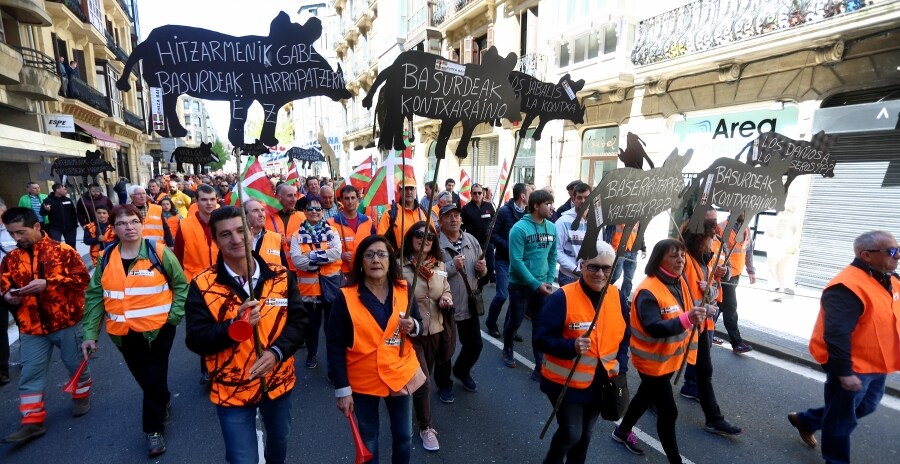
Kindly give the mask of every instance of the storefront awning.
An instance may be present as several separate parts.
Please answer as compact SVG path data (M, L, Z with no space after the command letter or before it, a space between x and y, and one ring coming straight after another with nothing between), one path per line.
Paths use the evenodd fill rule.
M94 142L99 147L111 148L115 150L120 150L120 142L100 129L86 123L75 120L76 125L95 139Z

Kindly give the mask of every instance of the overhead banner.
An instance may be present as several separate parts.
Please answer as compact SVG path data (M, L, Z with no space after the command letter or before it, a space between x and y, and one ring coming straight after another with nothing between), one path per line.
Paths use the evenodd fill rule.
M43 114L44 123L48 131L65 132L75 132L74 118L72 115L58 114Z

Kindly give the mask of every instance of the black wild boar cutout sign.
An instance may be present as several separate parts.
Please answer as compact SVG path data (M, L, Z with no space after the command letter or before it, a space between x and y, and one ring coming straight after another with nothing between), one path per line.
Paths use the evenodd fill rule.
M752 165L769 163L773 156L791 159L790 165L786 173L788 177L784 185L786 191L794 179L800 175L813 174L820 174L826 178L834 177L835 161L831 159L829 150L834 143L835 138L821 131L814 135L810 142L795 140L780 134L771 131L761 135L755 140L747 144L737 156L735 160L747 153L746 163Z
M688 150L682 157L675 149L660 168L654 168L646 171L628 167L616 169L606 174L592 191L583 207L588 208L586 233L579 256L580 259L587 259L597 254L596 245L603 227L609 225L624 225L625 234L631 233L636 234L635 243L640 242L650 221L659 214L675 206L685 186L682 171L693 155L693 150ZM624 234L616 253L621 256L626 250L630 237ZM582 214L577 214L571 228L576 231L579 226Z
M95 181L99 174L115 170L112 165L102 158L102 152L98 150L96 151L86 151L85 157L73 157L57 158L51 166L50 173L51 178L55 175L59 176L61 181L63 176L82 176L85 185L87 185L87 177L92 176Z
M289 158L302 163L302 168L310 167L315 162L325 162L325 157L320 148L314 145L308 148L294 147L290 148L286 153Z
M326 96L336 101L350 98L340 66L335 72L325 59L313 48L313 43L322 35L322 23L314 16L301 25L292 22L286 13L280 12L271 23L269 35L237 37L194 27L173 25L158 27L134 49L116 86L123 91L130 90L128 76L139 60L143 62L143 78L153 88L161 88L163 109L169 133L160 135L181 138L188 133L176 116L177 98L183 94L205 99L230 102L231 117L228 139L235 146L244 144L244 125L249 107L255 100L262 105L265 117L260 140L270 146L277 145L275 130L278 110L288 102L315 96Z
M194 166L195 172L199 173L202 165L220 161L218 157L211 149L213 144L211 143L202 143L197 147L179 147L174 150L172 158L177 164L176 169L179 172L185 172L183 168L183 164L189 164Z
M406 120L411 122L413 114L441 121L435 152L436 157L443 159L452 130L458 123L462 123L462 133L455 155L465 159L473 129L480 123L499 125L502 117L512 121L520 121L519 103L508 79L509 74L517 63L517 57L513 52L502 58L494 46L484 52L481 64L457 64L438 55L415 51L402 52L391 65L380 72L363 101L363 107L371 108L374 96L379 87L384 86L379 93L375 111L376 122L382 127L377 148L384 150L393 149L402 151L406 148L403 133Z
M543 128L550 120L565 119L577 124L583 124L585 108L576 97L576 93L584 87L584 80L572 81L569 74L564 75L557 84L543 82L527 74L518 71L514 71L509 74L509 80L521 104L520 110L525 116L521 125L520 136L528 129L535 119L539 117L539 123L532 136L534 140L540 140Z
M705 214L711 207L729 211L728 224L738 224L737 218L743 213L744 220L734 232L736 236L740 236L753 217L760 212L765 211L781 212L784 208L786 191L782 178L791 166L791 159L777 156L771 158L767 165L752 166L730 158L719 158L693 180L682 196L684 203L694 198L699 198L690 218L688 226L690 231L697 233L703 233Z

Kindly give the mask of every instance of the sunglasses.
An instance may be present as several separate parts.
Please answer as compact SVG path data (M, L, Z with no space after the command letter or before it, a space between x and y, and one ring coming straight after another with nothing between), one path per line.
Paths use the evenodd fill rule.
M588 271L592 273L597 273L601 271L605 274L609 275L612 271L613 267L610 265L587 264L585 266Z
M306 211L313 212L320 212L324 209L321 206L319 207L308 207L307 206Z
M473 195L480 195L484 193L480 191L476 192L475 191L471 192L472 194Z
M866 250L864 251L873 252L883 252L887 253L890 257L895 258L900 258L900 247L889 247L891 248L883 249L872 249Z
M435 235L430 233L426 233L424 229L420 229L420 230L415 231L413 237L419 239L423 239L427 241L433 241L435 237Z

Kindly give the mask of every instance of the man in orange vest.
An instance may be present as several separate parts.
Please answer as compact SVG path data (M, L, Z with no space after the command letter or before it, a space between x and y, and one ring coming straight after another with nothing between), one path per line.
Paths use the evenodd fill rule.
M44 424L47 414L45 407L44 394L51 357L54 345L60 350L60 356L70 376L75 374L82 360L79 350L81 339L79 324L83 317L84 296L90 277L79 254L70 246L53 240L43 231L37 216L31 208L17 207L6 210L2 215L2 221L11 237L15 240L17 248L9 251L0 265L0 290L7 303L13 306L12 311L20 332L21 373L19 381L20 411L22 415L20 429L2 439L2 443L23 443L43 435L46 430ZM72 414L76 417L85 415L90 409L89 395L92 383L89 369L85 369L78 379L73 396Z
M297 188L291 184L281 183L276 190L276 196L283 208L275 214L270 215L266 222L266 229L281 234L284 238L283 248L287 256L290 252L290 237L299 230L301 224L307 219L303 212L297 210L298 196ZM296 269L291 260L288 260L288 268L295 272Z
M202 183L197 190L197 201L198 209L194 214L190 215L182 221L175 242L174 252L184 268L184 274L188 281L192 280L195 275L211 266L215 263L218 250L213 240L208 224L211 214L217 207L217 194L212 186Z
M418 204L415 181L410 178L399 181L397 185L398 202L392 205L386 214L382 215L377 227L378 234L384 236L396 250L399 250L405 233L417 222L426 220L425 213L420 209Z
M83 350L85 356L96 350L102 321L106 321L106 329L113 343L122 354L127 366L143 392L143 431L146 435L148 456L158 456L166 451L165 424L169 414L171 395L167 385L169 356L175 338L176 328L183 316L183 307L188 288L181 266L172 252L163 243L142 238L140 216L134 205L121 205L114 208L111 220L120 242L107 248L94 273L86 294Z
M261 414L266 436L264 458L266 463L285 463L291 418L291 395L296 379L293 356L304 338L308 320L293 274L283 266L266 263L254 252L248 269L244 236L247 232L236 207L224 206L211 214L209 226L221 254L214 266L198 274L191 284L185 306L187 347L201 356L210 374L211 383L210 400L216 407L225 444L225 461L232 463L258 462L256 419L257 413ZM237 341L230 336L233 326L248 312L248 322L257 333L260 345L256 347L254 335Z
M714 253L721 244L726 230L729 237L728 245L723 252L723 256L729 255L728 265L729 269L729 274L721 286L722 300L719 307L734 353L741 354L752 351L752 347L745 343L742 338L738 326L737 301L736 289L739 283L742 270L746 267L750 285L755 284L756 280L753 262L753 244L750 238L749 227L745 228L739 241L735 235L735 230L729 230L729 225L726 221L718 224L716 234L716 241L714 245ZM744 221L744 214L740 214L733 229L738 229ZM718 342L714 338L714 343Z
M350 272L353 256L357 246L365 237L376 234L376 227L373 219L363 214L358 212L359 200L359 190L349 184L340 189L340 201L342 208L335 217L328 220L331 227L338 232L341 238L342 252L341 258L342 264L341 270L346 277Z
M883 231L871 231L858 236L854 242L855 260L831 280L822 293L820 310L809 344L810 353L823 367L827 375L824 390L825 406L798 413L789 413L788 420L798 431L803 442L812 447L816 446L815 430L822 430L822 455L827 463L850 463L850 435L856 427L859 419L875 411L884 393L886 374L900 370L900 281L895 274L900 260L900 245L891 233Z
M156 204L150 204L146 190L142 186L136 185L132 185L130 191L131 203L137 208L143 220L144 227L143 232L143 237L158 240L164 240L167 246L174 246L174 240L166 221L162 216L162 207Z
M254 251L265 261L272 264L277 264L287 267L287 261L282 244L284 239L281 234L274 232L265 229L266 215L265 207L258 200L250 199L243 203L251 233L251 245Z

